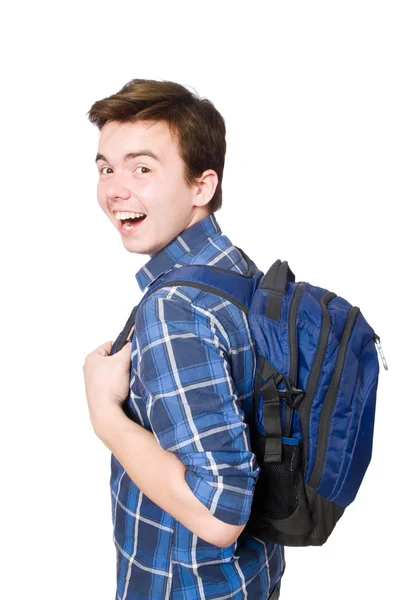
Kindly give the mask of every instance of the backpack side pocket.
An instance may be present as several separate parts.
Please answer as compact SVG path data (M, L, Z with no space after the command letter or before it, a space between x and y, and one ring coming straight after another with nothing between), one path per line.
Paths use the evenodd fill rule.
M281 462L265 462L266 436L256 428L251 434L251 444L261 470L255 489L250 519L247 525L247 531L266 541L294 546L299 546L304 544L313 527L310 511L306 496L302 467L302 434L295 437L282 437L282 443Z

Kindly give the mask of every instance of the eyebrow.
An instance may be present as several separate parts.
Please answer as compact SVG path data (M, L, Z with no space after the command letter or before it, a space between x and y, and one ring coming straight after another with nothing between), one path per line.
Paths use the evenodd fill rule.
M127 153L124 157L124 163L128 160L133 159L139 156L148 156L156 160L161 163L160 157L150 150L146 149L142 149L142 150ZM106 162L110 162L105 158L105 156L99 153L98 152L95 159L95 163L96 163L100 160L102 160Z

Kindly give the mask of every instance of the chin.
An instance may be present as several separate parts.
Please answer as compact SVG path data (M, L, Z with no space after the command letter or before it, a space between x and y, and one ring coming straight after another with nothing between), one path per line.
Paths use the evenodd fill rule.
M152 256L158 251L144 245L140 245L130 241L131 240L124 241L124 238L122 241L124 246L127 251L134 254L143 255L148 255Z

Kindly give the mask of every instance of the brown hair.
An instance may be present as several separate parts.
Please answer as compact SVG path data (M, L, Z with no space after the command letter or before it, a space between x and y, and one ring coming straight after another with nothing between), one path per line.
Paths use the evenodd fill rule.
M224 120L211 101L205 98L200 98L185 87L175 82L143 79L133 79L123 86L119 92L94 103L87 114L90 122L96 125L100 131L107 121L130 122L149 120L168 122L171 134L177 137L180 156L185 164L184 179L187 185L193 185L206 169L212 169L217 173L218 183L213 197L208 205L210 213L220 209L222 204L222 181L226 150L226 129Z

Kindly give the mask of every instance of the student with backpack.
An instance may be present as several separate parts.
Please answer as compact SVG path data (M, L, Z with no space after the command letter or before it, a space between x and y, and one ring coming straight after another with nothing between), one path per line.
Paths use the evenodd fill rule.
M285 566L284 545L318 545L324 543L346 507L354 498L370 459L378 372L377 337L358 310L331 292L298 282L286 262L277 261L265 274L222 233L214 214L222 205L222 178L226 148L224 120L212 104L174 82L134 79L114 95L94 103L88 117L101 130L96 161L99 173L98 202L119 233L127 251L151 256L135 276L144 296L134 309L114 343L106 342L87 356L84 368L87 398L94 432L111 451L111 492L114 539L117 561L117 599L277 599Z

